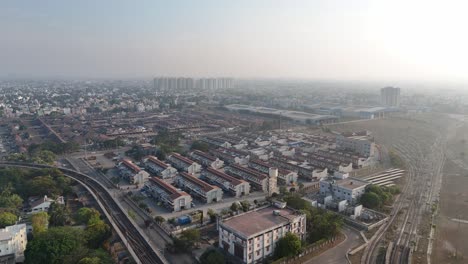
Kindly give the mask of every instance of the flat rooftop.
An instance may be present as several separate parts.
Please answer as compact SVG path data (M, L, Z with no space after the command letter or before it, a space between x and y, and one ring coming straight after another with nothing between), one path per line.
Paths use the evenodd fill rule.
M371 183L366 181L365 181L354 178L347 178L339 181L337 181L337 185L344 188L351 189L351 190L354 189L359 188L367 185Z
M232 230L246 238L248 238L254 235L279 226L286 224L291 220L298 216L293 210L287 208L281 209L271 206L256 211L248 212L244 214L232 217L222 222L221 225L227 228ZM274 215L272 211L277 210L280 212L280 215Z

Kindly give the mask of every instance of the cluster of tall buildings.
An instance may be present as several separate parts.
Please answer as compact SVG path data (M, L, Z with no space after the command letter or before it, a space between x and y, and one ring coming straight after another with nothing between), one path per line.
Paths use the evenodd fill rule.
M202 78L198 79L182 77L158 77L153 80L154 84L154 88L158 91L182 91L194 89L209 90L224 89L228 89L233 87L233 78Z
M381 103L383 106L392 107L399 107L400 105L400 88L394 87L383 87L385 88L381 88Z

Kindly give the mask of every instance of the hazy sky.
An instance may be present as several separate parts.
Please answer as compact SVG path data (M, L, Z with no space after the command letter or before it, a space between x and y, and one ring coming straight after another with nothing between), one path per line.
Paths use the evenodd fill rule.
M194 1L69 0L1 0L0 8L0 76L37 77L92 77L115 78L149 77L159 75L254 77L352 80L405 80L426 81L430 80L467 82L468 75L468 1L388 0L330 0L278 1L232 0Z

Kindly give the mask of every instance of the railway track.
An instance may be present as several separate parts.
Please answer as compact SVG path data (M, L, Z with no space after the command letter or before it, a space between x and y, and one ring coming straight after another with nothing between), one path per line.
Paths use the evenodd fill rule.
M132 255L137 263L150 264L164 264L168 263L162 255L150 245L146 238L142 235L136 226L134 225L125 212L117 203L105 187L95 180L86 175L70 169L45 165L11 162L1 162L0 166L5 167L16 167L37 169L50 168L55 168L60 170L67 176L77 181L87 187L97 198L101 208L111 220L115 223L114 227L121 237L123 241L126 241L126 245Z

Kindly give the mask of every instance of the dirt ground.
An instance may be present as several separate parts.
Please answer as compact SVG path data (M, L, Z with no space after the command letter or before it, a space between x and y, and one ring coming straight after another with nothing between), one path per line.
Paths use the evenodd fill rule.
M468 263L468 244L466 240L468 237L468 223L455 222L453 219L460 219L468 221L468 170L462 168L450 159L455 160L459 163L468 165L468 143L465 142L468 137L468 125L459 128L455 137L449 142L447 151L449 157L444 168L444 172L443 181L440 198L440 212L436 220L436 238L432 263Z

